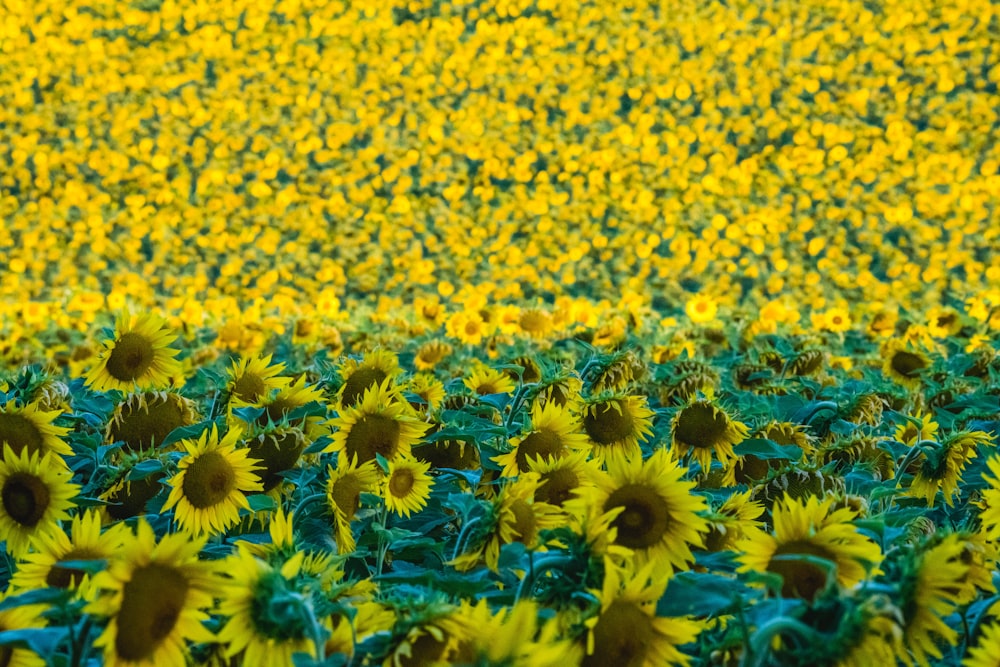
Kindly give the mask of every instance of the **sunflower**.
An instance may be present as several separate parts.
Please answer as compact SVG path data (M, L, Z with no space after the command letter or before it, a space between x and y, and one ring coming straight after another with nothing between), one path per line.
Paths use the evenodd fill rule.
M380 348L367 353L360 361L349 357L338 367L338 373L343 382L338 394L340 405L345 408L357 406L362 400L369 389L382 386L391 387L395 379L402 371L397 357L393 352Z
M821 326L824 330L836 333L842 333L850 330L852 325L850 314L847 309L839 307L834 307L823 313L821 317Z
M544 338L552 331L554 326L552 317L550 313L540 308L529 308L521 310L518 319L518 326L522 332L533 338Z
M444 385L430 373L418 373L411 378L402 389L418 397L421 402L411 402L411 406L419 413L428 415L437 411L442 405L446 395Z
M533 400L533 404L539 404L554 403L562 407L574 410L581 401L580 393L583 385L582 380L578 377L564 372L551 377L543 378L540 382L537 391Z
M412 512L418 512L426 505L433 482L432 478L428 473L430 464L419 461L407 456L400 456L388 462L388 471L383 481L382 495L388 509L393 512L409 517Z
M469 376L463 380L464 386L477 395L506 394L513 392L516 387L515 383L507 374L502 371L490 368L484 365L477 365Z
M70 483L72 473L58 455L48 452L29 453L28 448L24 448L19 455L15 455L9 445L3 444L4 456L0 463L0 539L5 540L7 551L17 557L28 552L31 539L56 531L60 520L69 518L68 510L74 506L72 499L80 489L78 485Z
M360 494L375 492L379 481L378 470L374 461L370 460L360 464L355 457L349 464L338 464L338 468L328 467L328 479L326 485L326 495L327 505L333 517L334 531L338 554L352 553L356 545L350 524L360 506Z
M228 645L226 656L230 658L242 654L239 664L249 667L292 667L294 653L315 653L313 628L317 620L295 584L304 559L304 553L296 554L277 568L246 551L241 550L225 560L225 571L228 577L223 586L223 595L217 611L229 619L218 634L217 640Z
M187 656L186 641L212 641L214 636L201 624L209 618L203 610L212 607L215 584L212 575L214 565L198 558L205 541L183 534L170 534L157 541L154 530L141 518L136 527L136 534L126 539L118 557L110 562L108 569L95 575L92 586L104 593L86 607L87 612L111 619L94 645L104 649L104 664L113 667L184 665Z
M360 463L375 460L377 453L390 460L399 455L410 455L412 446L418 442L430 426L412 416L409 407L396 391L391 390L388 379L381 384L365 390L362 400L356 407L345 407L338 416L328 423L337 429L331 437L332 442L323 452L337 452L340 465L344 465L356 458Z
M449 336L469 345L480 345L485 337L489 335L493 327L489 325L479 312L463 310L452 314L446 322L446 331Z
M687 300L685 304L685 312L693 324L704 324L714 320L718 310L718 304L715 299L707 295L695 295Z
M883 374L897 383L911 390L918 389L921 383L921 372L930 366L930 360L924 352L908 343L907 341L898 339L890 339L882 347L881 356L884 360L882 368Z
M418 460L430 463L433 468L437 469L444 468L461 470L479 469L481 464L479 450L474 441L467 441L459 439L443 439L433 441L423 442L412 447L412 455ZM428 437L440 430L442 424L436 421L431 423L427 433Z
M162 388L170 385L181 373L181 363L174 358L179 351L169 346L178 338L169 329L165 320L155 314L146 314L137 316L125 314L118 319L113 339L104 341L105 348L99 355L98 363L86 376L86 385L97 391L119 390L128 391L135 387L150 388Z
M263 492L267 493L278 487L285 480L281 473L291 470L295 467L308 443L306 436L300 428L285 425L268 428L247 442L248 458L256 461L260 469L255 473L260 477Z
M679 646L694 642L704 625L688 617L669 618L656 616L656 603L663 595L670 577L670 570L658 570L656 562L650 562L638 569L622 568L607 564L601 591L595 593L600 603L599 613L586 621L587 632L585 654L581 663L582 667L604 667L610 665L634 667L657 667L661 665L687 665L690 658L679 650Z
M477 546L456 558L452 563L457 570L465 571L475 566L484 556L487 567L492 571L497 572L500 549L503 544L520 542L530 549L537 547L540 531L560 525L562 514L556 506L534 500L540 480L537 474L527 473L503 485L492 503L492 525L482 533L484 540Z
M73 451L62 438L69 433L70 428L57 426L53 422L62 414L61 410L44 411L36 401L22 406L11 398L0 409L0 446L7 444L15 455L20 455L25 449L30 453L41 453L50 452L63 456L73 456Z
M111 443L121 442L123 450L134 452L152 448L162 443L171 432L180 427L194 424L198 418L195 403L173 391L148 391L129 394L116 408L106 427L105 439Z
M602 473L595 461L588 460L586 451L578 451L559 457L537 458L528 462L528 472L539 474L539 484L534 497L536 501L543 502L559 507L586 490L594 487L595 481Z
M451 605L432 604L429 609L420 610L397 621L395 645L383 663L383 667L443 666L456 663L460 647L478 631L467 617L461 613L462 609Z
M184 530L194 535L221 533L239 521L239 509L250 509L245 493L263 490L260 479L254 471L260 468L249 457L250 449L238 447L242 432L236 429L230 430L220 442L217 426L213 424L211 428L203 432L197 441L188 438L180 443L186 454L177 464L179 471L169 481L171 491L161 511L175 508L174 519Z
M420 346L417 350L414 359L414 365L417 371L431 371L452 353L453 349L451 345L445 342L436 340L431 340Z
M992 476L984 474L983 479L988 485L982 492L984 507L979 517L988 540L995 540L1000 537L1000 456L994 455L987 460L987 465Z
M685 456L690 450L704 472L710 471L713 455L727 468L736 457L733 448L747 437L749 431L746 425L733 419L722 409L708 399L696 399L680 409L675 415L671 424L671 435L673 447L678 456Z
M939 426L930 412L923 414L918 412L914 415L903 415L903 422L895 429L893 437L898 442L911 446L926 440L934 440L937 436Z
M962 329L962 322L958 312L953 308L949 307L935 306L930 309L927 314L927 328L930 335L935 338L945 338L956 335Z
M532 356L526 355L521 355L511 360L508 364L521 367L520 374L516 369L508 368L505 372L511 380L522 384L531 384L539 382L542 377L542 370L540 365Z
M596 490L577 500L565 504L575 514L581 502L593 505L600 514L617 513L611 524L617 531L615 544L633 551L638 565L655 560L664 571L684 570L693 559L690 546L703 546L703 535L708 529L708 523L700 515L708 506L701 496L692 493L696 483L682 479L687 470L679 465L666 449L658 449L645 462L639 457L609 462L607 474L596 478Z
M238 361L233 361L229 371L229 379L226 386L227 393L230 397L230 403L237 405L247 405L256 403L273 392L287 387L292 379L280 375L285 369L285 363L271 364L272 355L258 355L251 357L245 357Z
M621 393L600 396L586 400L582 409L582 425L590 444L593 458L602 466L614 461L641 458L640 440L644 440L653 433L651 416L655 413L648 408L645 396L626 395Z
M902 612L883 595L878 595L867 599L859 606L854 627L849 629L850 644L843 647L842 655L837 659L836 667L869 667L873 665L894 665L898 663L897 657L902 649L903 634L902 625Z
M461 614L475 630L468 639L460 643L453 659L454 664L505 665L511 667L559 667L577 662L578 654L569 640L557 639L558 627L555 618L539 625L539 607L534 601L522 600L516 602L513 606L499 609L495 614L491 612L486 600L480 600L475 606L463 601Z
M331 635L326 639L325 652L328 657L339 653L346 657L347 663L351 664L358 646L377 634L388 634L396 623L396 614L381 603L364 599L351 600L350 608L352 615L336 612L330 617Z
M0 611L0 633L13 631L45 628L46 620L41 614L43 608L38 605L21 605ZM29 648L22 648L16 645L0 646L0 663L6 667L44 667L47 663L45 659ZM9 592L0 595L0 603L5 601Z
M956 432L942 442L922 446L918 458L920 462L916 473L907 491L908 495L926 499L929 507L933 507L937 492L941 491L948 506L952 506L954 497L959 491L962 472L971 459L977 457L977 446L991 443L992 437L989 433L980 431L970 432Z
M982 628L976 645L968 648L966 656L962 663L962 667L996 667L997 657L1000 653L1000 623L994 622Z
M765 510L763 504L752 499L752 491L731 494L724 502L706 515L709 525L709 531L705 537L705 551L720 552L729 550L746 535L748 528L759 528L763 525L758 520Z
M959 637L958 632L943 620L959 607L961 600L974 596L973 585L968 579L969 566L962 555L967 551L963 540L959 534L949 534L929 548L919 548L913 551L904 566L900 584L902 599L900 606L904 614L903 633L905 648L900 651L899 658L908 664L912 664L912 660L925 667L930 664L928 657L941 660L940 640L954 647Z
M588 438L578 431L579 423L570 411L554 403L536 404L531 408L530 430L511 441L512 450L491 460L504 467L501 473L505 476L515 476L519 473L528 471L531 462L540 462L553 458L560 458L573 452L587 450Z
M256 426L263 427L270 425L288 422L288 414L294 410L312 403L326 403L326 398L322 390L315 386L307 385L307 377L303 374L296 381L265 396L252 406L264 408L264 413L257 419ZM319 417L309 417L304 420L294 423L295 427L300 425L309 437L319 437L323 430L317 427L323 419Z
M11 581L12 588L19 590L30 590L50 587L74 590L80 598L92 599L91 576L84 570L61 566L62 561L90 561L111 560L117 556L125 541L127 530L124 524L116 524L103 531L100 513L91 509L73 518L68 536L62 529L37 535L33 540L34 551L23 556Z
M757 528L746 528L744 539L736 545L741 565L739 572L768 572L782 576L783 582L781 593L783 597L797 597L812 601L826 586L829 577L826 569L806 559L820 557L834 566L837 584L849 589L866 577L866 570L876 569L883 557L879 546L860 533L851 522L855 517L854 512L847 508L832 510L833 498L819 499L814 496L803 502L786 496L772 510L774 535Z

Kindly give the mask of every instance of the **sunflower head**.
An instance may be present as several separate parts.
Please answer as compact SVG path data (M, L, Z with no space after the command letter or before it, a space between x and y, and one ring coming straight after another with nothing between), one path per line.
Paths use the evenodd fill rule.
M413 512L418 512L426 505L434 479L429 475L430 464L408 457L402 456L388 462L388 469L383 482L382 495L389 510L408 517Z
M901 385L911 390L920 388L922 372L930 366L930 359L923 351L904 340L898 339L890 339L882 348L881 355L884 360L882 368L884 375Z
M355 406L361 401L368 390L375 387L390 386L394 380L401 372L398 360L395 354L388 350L380 348L365 355L361 360L347 359L338 370L342 383L339 393L340 404L345 408Z
M479 469L480 465L480 457L479 450L475 442L456 439L444 439L419 443L411 448L413 456L418 460L428 463L435 469L445 468L459 470ZM428 435L435 433L443 426L439 421L431 424Z
M338 553L343 554L352 552L356 546L350 524L360 507L361 494L374 492L378 484L378 470L374 461L369 461L359 464L356 459L348 463L334 468L328 467L328 478L326 486L326 496L327 506L334 520L334 531L337 544Z
M552 377L544 378L539 382L539 386L535 394L534 403L543 404L552 402L562 407L573 409L581 401L580 394L583 384L579 377L563 372Z
M452 346L444 341L432 340L425 343L418 348L414 358L414 366L419 371L431 371L444 361L453 351Z
M645 364L634 350L629 349L613 353L606 358L593 375L588 375L591 393L598 394L602 392L622 392L631 384L639 381L645 376L647 369Z
M179 351L169 346L178 338L169 329L165 321L157 315L147 314L136 316L125 314L119 318L112 338L105 341L97 364L86 377L86 385L98 391L116 390L129 391L136 387L157 389L168 387L181 372L181 364L175 358Z
M9 445L3 444L3 459L0 463L0 536L6 540L7 552L20 556L28 551L32 538L58 530L58 521L69 518L68 510L74 506L71 499L78 493L80 486L70 483L72 475L65 462L54 453L31 453L25 448L16 456Z
M539 458L532 460L528 463L528 472L537 473L540 479L534 497L535 501L547 503L554 506L561 507L568 501L578 496L581 492L594 486L594 479L601 473L596 463L587 459L587 452L579 451L561 457Z
M516 387L515 382L504 372L480 364L463 382L466 388L475 394L480 396L492 394L511 393Z
M198 417L194 403L174 391L149 391L145 392L129 394L116 408L106 428L106 439L110 442L121 442L125 451L135 452L152 448L162 443L174 429L194 424Z
M355 407L344 408L330 423L336 430L332 436L332 442L325 451L338 453L342 465L356 458L361 463L375 460L378 454L390 460L398 455L411 453L412 445L416 444L430 426L414 417L409 406L395 390L391 390L388 378L380 385L367 389L361 402Z
M251 357L245 357L238 361L234 361L229 370L229 377L227 388L231 401L238 405L246 405L256 403L271 394L273 390L279 390L285 387L291 382L290 378L280 376L286 367L284 363L271 364L272 355L258 355Z
M442 382L429 373L417 373L404 385L403 390L417 397L419 401L410 400L410 405L416 412L428 415L433 413L440 409L447 393Z
M708 399L696 399L680 409L675 415L671 427L672 445L680 457L691 451L703 470L709 471L713 455L726 467L735 457L733 447L743 441L748 435L748 428L742 423L733 419L720 407Z
M811 376L820 372L823 368L828 356L827 352L819 348L807 347L796 354L789 362L787 366L787 372L792 375L799 376Z
M264 493L279 486L284 478L280 474L294 468L307 444L307 438L300 428L288 426L279 426L266 429L246 443L249 451L248 457L255 460L260 468L256 474L260 477Z
M186 531L195 535L220 533L238 522L240 509L250 510L246 494L262 490L260 479L255 472L259 468L253 459L248 458L250 450L240 446L242 434L238 429L229 430L220 440L218 428L214 425L202 433L198 440L190 439L181 442L185 455L178 463L179 472L170 479L171 491L163 507L164 511L176 507L173 518Z
M44 411L37 402L20 405L12 399L0 408L0 450L5 444L16 456L25 451L29 453L40 453L51 452L64 456L70 456L74 453L62 438L71 430L65 427L57 426L53 423L62 413L58 411Z
M605 394L586 400L582 412L582 428L590 442L593 456L598 462L638 457L641 453L639 442L652 434L652 418L654 414L648 407L646 397L623 394Z
M568 410L553 403L546 404L540 407L536 402L531 411L531 426L520 436L512 440L512 448L510 452L494 458L497 463L503 466L503 474L507 476L515 476L520 472L528 471L530 463L536 460L541 461L564 456L571 452L585 449L587 445L587 437L579 432L578 420Z
M752 488L753 499L763 502L768 507L786 495L794 499L803 499L813 496L821 498L829 494L838 494L846 492L846 482L842 476L798 464L790 464L770 473L766 479Z
M520 366L522 370L519 377L518 373L512 369L506 369L505 372L512 381L524 384L531 384L539 382L542 378L542 369L538 362L530 355L521 355L508 362L512 365Z

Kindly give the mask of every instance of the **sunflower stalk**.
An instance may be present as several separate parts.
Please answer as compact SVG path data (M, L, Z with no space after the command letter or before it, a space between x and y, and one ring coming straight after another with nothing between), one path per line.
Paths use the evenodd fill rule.
M455 547L452 556L452 560L457 559L464 551L465 543L472 528L474 526L481 521L481 517L476 517L463 525L456 539Z
M522 578L515 595L515 604L529 594L538 576L543 573L563 566L572 562L574 558L561 554L548 554L535 561L535 552L529 552L529 570L525 577Z
M804 645L815 645L823 642L823 635L812 628L796 619L786 616L779 616L760 626L750 639L750 644L752 651L741 663L741 667L762 667L767 664L767 659L772 641L775 637L785 633L796 635L802 639Z
M381 576L383 573L385 558L390 545L389 539L386 536L386 527L388 515L388 506L384 503L380 506L378 519L380 528L378 539L378 549L376 563L376 576Z

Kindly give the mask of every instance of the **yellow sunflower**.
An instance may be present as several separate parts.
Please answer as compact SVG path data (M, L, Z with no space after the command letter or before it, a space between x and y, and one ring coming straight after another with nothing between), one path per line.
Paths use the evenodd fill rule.
M982 628L976 646L970 646L962 663L962 667L997 667L997 657L1000 653L1000 623L994 622Z
M504 485L493 502L494 523L482 543L456 558L453 564L458 571L465 571L478 564L481 558L485 558L487 568L497 571L500 549L503 544L521 542L529 549L537 547L540 530L556 527L560 524L562 514L557 507L534 499L540 481L537 474L527 473Z
M703 546L703 535L709 528L708 522L699 514L708 509L705 499L693 493L696 483L682 479L687 471L664 449L658 449L645 462L638 457L609 462L607 475L598 478L596 489L582 500L568 503L574 512L581 501L591 504L602 514L613 512L618 513L611 524L617 531L615 544L633 551L637 565L655 561L664 572L686 569L694 559L690 546Z
M511 667L560 667L578 662L579 653L568 639L556 639L559 633L556 619L539 624L539 609L535 601L523 600L517 601L513 606L499 609L495 614L491 612L486 600L480 600L475 606L463 601L461 614L476 631L467 639L460 644L452 661L456 664L505 665Z
M362 401L367 391L372 388L384 386L391 387L396 377L402 372L397 356L391 351L379 348L366 354L360 361L352 358L346 359L338 369L338 373L343 382L338 394L340 405L346 408L355 406Z
M446 322L446 331L449 336L469 345L480 345L485 337L491 333L492 328L479 312L462 310L451 315Z
M521 331L531 337L540 339L545 337L553 330L554 326L552 315L542 308L528 308L520 311L517 323Z
M31 539L59 530L58 521L69 518L68 510L74 506L73 500L81 487L71 483L72 473L60 457L50 452L29 454L28 448L24 448L19 455L15 455L9 445L4 444L4 458L0 462L0 540L5 540L7 551L18 557L28 552Z
M446 395L446 391L442 382L429 373L417 373L404 385L403 390L420 398L421 402L411 402L411 406L419 413L427 415L435 413L442 405Z
M444 341L432 340L425 343L418 348L414 358L414 365L417 371L431 371L451 354L453 350L452 346Z
M0 611L0 632L4 632L38 628L45 628L46 620L41 614L43 608L38 605L23 605ZM46 660L29 648L8 645L0 647L0 663L6 667L46 667ZM0 602L3 602L9 593L0 594Z
M540 383L532 403L542 405L549 403L554 403L560 406L574 411L582 400L580 395L583 385L582 381L578 376L562 373L553 377L543 378Z
M984 507L979 517L988 540L995 540L1000 537L1000 456L994 455L987 460L987 465L992 476L984 474L983 478L988 485L982 492Z
M591 446L592 457L602 466L614 461L641 458L640 440L644 440L653 433L652 424L653 411L648 408L646 397L621 394L610 394L588 399L584 404L582 410L582 426Z
M660 570L653 561L638 569L629 568L621 569L607 562L602 590L595 593L601 603L599 613L586 621L587 635L582 667L606 667L612 665L626 665L630 667L658 667L664 665L687 665L691 659L679 650L679 646L694 642L705 625L689 617L658 617L655 610L657 602L663 595L670 577L670 570Z
M505 476L514 476L529 469L531 463L566 456L572 452L587 450L588 437L579 432L580 427L577 419L569 410L554 403L536 404L531 409L530 430L511 440L512 450L491 460L504 467L501 473Z
M856 516L850 508L832 509L834 500L831 496L823 500L811 495L804 503L787 496L773 506L772 514L774 527L774 535L757 528L750 527L745 530L745 538L737 543L739 572L771 572L783 578L782 597L799 597L811 601L826 588L828 573L825 568L806 559L810 557L822 558L833 565L837 583L844 588L851 588L865 578L867 570L875 572L883 557L879 546L859 532L851 522Z
M560 507L586 490L595 487L595 481L602 473L596 462L587 459L587 451L578 451L560 457L536 458L528 462L528 471L539 474L539 484L534 497L536 501L545 502Z
M135 388L164 388L170 386L181 373L181 363L174 358L180 351L169 346L178 337L168 329L166 321L154 314L146 314L137 316L125 314L118 319L113 338L104 342L105 349L100 353L97 365L87 374L86 385L97 391L119 390L129 391Z
M923 414L918 412L914 415L906 415L903 422L895 429L893 437L898 442L911 446L925 440L934 440L937 436L939 426L930 412Z
M508 394L514 391L516 384L505 372L483 365L477 364L470 376L464 379L463 384L474 393L478 395L501 394Z
M765 512L763 504L752 499L752 491L731 494L724 502L707 514L709 525L709 531L705 537L705 550L712 552L720 552L733 549L734 545L742 539L749 528L759 528L763 525L758 519Z
M360 464L355 457L349 464L338 464L337 468L328 467L328 479L326 485L326 493L327 505L333 517L333 528L339 554L352 553L356 545L351 526L351 522L360 506L360 494L375 492L379 481L378 470L374 461L370 460Z
M228 645L226 656L230 658L242 654L239 663L245 667L293 667L295 653L314 654L316 647L313 637L313 625L316 621L296 588L294 580L299 574L304 558L304 553L297 554L276 568L247 551L241 550L225 560L225 572L228 578L223 585L223 593L218 612L229 619L219 632L217 640Z
M430 464L419 461L407 456L400 456L388 462L388 470L383 481L382 495L389 510L396 513L409 517L412 512L419 512L426 505L434 479L428 474Z
M942 660L941 641L954 646L959 638L958 632L944 620L957 608L961 600L976 595L972 591L973 585L968 579L969 566L963 557L967 548L958 534L949 534L932 547L918 550L905 570L901 588L904 597L899 606L904 612L903 634L905 647L900 651L899 658L909 665L915 661L923 667L930 667L930 658Z
M94 576L93 586L104 593L87 605L86 612L111 618L95 645L104 651L104 664L110 667L138 667L183 666L188 656L187 641L211 641L215 637L202 625L209 617L203 610L211 608L216 585L212 575L214 565L198 557L206 541L183 534L170 534L157 541L154 531L145 520L139 519L135 535L125 540L118 557L110 562L108 569Z
M749 430L746 425L733 419L712 401L704 398L694 400L677 411L671 423L672 444L677 456L683 457L690 451L705 473L710 470L713 456L727 468L736 457L733 447L741 442L748 436Z
M908 495L925 499L929 507L933 507L937 493L941 491L948 506L952 506L954 497L959 491L962 472L971 459L976 457L978 446L991 443L993 437L988 433L980 431L954 433L943 441L932 446L926 445L921 447L921 452L918 456L919 466L907 492Z
M360 463L375 460L377 453L390 460L399 455L410 455L412 446L418 442L430 426L411 415L409 407L396 391L390 389L389 379L380 384L366 389L358 407L345 407L338 416L328 423L337 430L331 436L331 443L323 452L337 452L340 465L344 465L356 458Z
M704 324L714 320L718 310L718 304L715 299L707 295L695 295L687 300L685 304L685 312L692 323L699 324Z
M398 623L402 635L383 663L383 667L412 667L418 665L441 667L459 662L458 650L479 630L471 625L471 621L461 613L462 609L457 607L441 605L440 607L419 614L419 618L406 624Z
M229 379L225 388L230 398L230 403L237 405L247 405L256 403L276 390L282 389L290 385L291 379L280 375L285 369L285 363L271 364L272 354L247 357L233 362L229 370Z
M926 354L906 341L898 339L890 339L882 347L881 356L884 360L882 368L884 375L910 390L919 389L921 382L921 372L930 366L930 360Z
M315 402L326 404L326 397L321 389L307 384L307 378L304 374L288 385L270 393L252 405L264 408L264 413L256 420L256 426L263 427L274 424L281 424L288 421L286 416L294 410ZM307 435L312 438L318 437L323 434L323 429L318 426L322 421L322 417L308 417L304 422L295 422L295 426L302 426Z
M37 403L29 403L23 406L11 399L0 408L0 446L6 443L16 456L26 450L30 453L52 452L64 456L73 456L73 451L62 438L70 432L69 428L57 426L52 423L62 414L61 410L43 411Z
M211 428L203 432L197 441L188 438L180 443L186 454L178 463L178 472L170 480L171 491L161 511L175 508L174 520L184 530L194 535L221 533L239 521L239 509L251 509L245 494L262 490L260 479L254 472L258 467L253 459L247 458L251 450L238 447L242 433L238 430L230 430L220 442L217 426L213 424Z
M131 537L123 523L116 524L103 531L100 512L89 510L73 518L68 535L61 529L37 535L33 540L34 551L23 556L11 581L11 588L18 590L29 590L51 587L72 590L81 598L92 599L92 578L86 571L60 565L61 562L111 560L117 557L127 537Z
M122 449L129 453L152 448L162 443L174 429L194 424L198 418L195 403L173 391L146 391L127 395L121 403L117 405L106 427L105 438L110 443L122 442Z

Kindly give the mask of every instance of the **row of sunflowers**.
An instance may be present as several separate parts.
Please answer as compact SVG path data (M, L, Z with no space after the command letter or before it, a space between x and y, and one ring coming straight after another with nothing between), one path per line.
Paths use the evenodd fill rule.
M966 319L957 335L937 340L916 323L884 342L867 332L739 337L708 328L692 334L695 351L656 361L640 337L616 350L596 348L583 335L543 343L527 337L487 362L474 346L406 342L331 356L326 348L308 351L284 335L266 355L205 355L205 342L179 337L159 315L124 315L105 333L97 363L77 377L41 363L8 370L0 386L0 537L3 541L0 649L10 665L111 665L752 665L991 664L1000 648L1000 602L993 574L1000 559L1000 353Z

